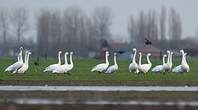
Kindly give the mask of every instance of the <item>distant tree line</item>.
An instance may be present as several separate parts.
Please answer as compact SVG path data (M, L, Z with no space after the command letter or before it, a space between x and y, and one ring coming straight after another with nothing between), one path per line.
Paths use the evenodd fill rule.
M102 45L108 46L109 39L113 38L111 33L112 15L111 9L107 7L99 7L94 9L92 13L88 14L81 9L77 7L70 7L62 10L41 9L33 19L37 22L34 24L30 22L30 16L28 11L24 8L8 9L4 8L0 8L0 48L5 56L8 52L7 48L18 47L21 45L25 45L34 48L35 53L39 56L56 56L58 50L74 51L76 54L80 54L82 56L87 56L89 51L97 52L101 50ZM184 48L197 47L197 42L193 39L186 39L182 38L182 21L179 13L173 8L168 9L164 6L162 6L160 11L152 10L146 11L140 11L138 15L129 17L128 25L127 29L130 37L130 45L138 47L144 46L145 38L151 41L153 46L163 49L168 48L173 48L177 49L181 47L181 41ZM32 43L32 39L30 38L25 40L26 35L28 31L32 30L32 27L36 27L36 37L36 43Z
M128 30L131 40L131 42L137 46L142 46L144 42L145 37L146 38L153 42L154 46L160 47L163 48L167 48L168 46L167 44L172 42L173 41L178 41L182 40L182 24L180 14L173 8L172 8L168 10L167 9L165 6L162 6L161 9L160 13L159 13L154 10L150 10L147 12L141 11L137 17L131 16L128 23ZM176 43L172 45L176 47L177 47L177 44Z
M17 8L10 11L8 9L4 8L0 8L0 36L4 39L0 39L3 41L3 46L2 44L3 52L1 53L7 54L8 42L10 46L12 43L10 42L15 41L17 41L17 45L21 45L22 43L22 37L24 37L24 35L28 30L29 29L28 22L29 24L28 17L29 17L28 14L27 10L24 8Z
M96 8L91 16L86 15L82 10L76 7L71 7L66 9L62 12L56 10L52 11L46 10L42 10L40 14L37 19L37 28L38 48L39 54L42 56L46 56L46 54L51 54L51 55L55 54L54 51L63 50L71 51L71 50L81 54L87 56L88 51L95 51L99 50L100 46L99 44L100 40L108 38L110 36L111 14L111 10L108 8L104 7L100 8Z

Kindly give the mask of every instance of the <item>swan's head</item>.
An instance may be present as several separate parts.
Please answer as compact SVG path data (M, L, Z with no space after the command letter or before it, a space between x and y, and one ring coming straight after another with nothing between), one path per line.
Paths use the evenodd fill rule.
M63 52L61 51L57 52L60 54Z
M31 52L28 52L29 55L31 55Z
M23 50L23 47L21 45L20 50Z
M137 49L135 48L133 48L133 51L137 51Z
M171 55L173 55L173 52L171 52Z
M170 52L168 49L167 51L168 55Z
M184 50L182 49L179 51L182 53L184 53Z
M70 52L70 55L73 55L73 52Z
M110 55L108 51L105 52L105 53L108 57Z
M166 54L162 55L164 56L164 58L168 56Z
M139 55L142 55L141 51L140 53L139 51Z
M148 53L147 56L151 56L151 53Z
M118 53L114 53L114 56L118 55L116 54Z
M65 55L68 55L69 53L70 52L65 52Z

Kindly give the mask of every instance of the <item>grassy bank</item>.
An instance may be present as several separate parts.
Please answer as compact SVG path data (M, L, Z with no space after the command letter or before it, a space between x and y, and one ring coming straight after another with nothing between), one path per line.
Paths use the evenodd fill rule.
M95 65L103 61L99 60L93 59L75 59L74 62L74 68L71 72L71 75L65 74L59 74L45 73L43 72L44 68L51 64L56 63L56 59L52 59L50 58L46 60L45 59L41 59L38 66L34 66L35 59L33 58L30 59L30 67L28 71L24 74L15 74L5 73L4 71L7 66L15 62L15 59L3 58L1 59L0 60L0 84L32 84L32 85L36 84L61 85L198 85L198 73L197 75L198 70L197 65L198 59L196 59L192 58L188 60L188 62L191 68L191 72L182 74L170 73L166 73L165 75L161 74L155 73L150 72L146 74L139 74L129 73L128 70L128 66L130 62L131 61L125 60L118 60L119 67L119 71L115 73L111 74L104 74L102 73L100 74L96 72L94 73L90 72L91 68ZM151 59L152 63L153 63L153 67L161 63L162 62L157 59ZM175 59L173 64L174 66L180 64L180 59ZM112 59L111 61L110 59L111 63L112 65ZM144 61L142 62L145 62L145 58Z

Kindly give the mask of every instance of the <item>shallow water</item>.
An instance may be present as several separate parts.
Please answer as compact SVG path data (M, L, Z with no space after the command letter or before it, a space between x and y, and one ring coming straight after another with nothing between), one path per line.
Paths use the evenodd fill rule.
M39 105L61 105L68 104L75 105L79 104L86 105L136 105L157 106L176 106L174 105L181 106L198 106L198 101L168 101L164 102L160 101L141 101L137 100L125 101L110 101L102 100L98 100L92 101L94 100L88 101L65 101L62 99L42 99L20 98L17 98L13 99L6 99L6 101L1 99L0 98L0 102L13 103L18 104L22 104Z
M0 91L96 91L100 92L111 91L109 92L118 91L124 92L127 91L136 91L140 92L149 91L177 91L190 92L194 92L198 91L198 86L46 86L48 85L44 86L13 86L9 85L11 86L0 86Z

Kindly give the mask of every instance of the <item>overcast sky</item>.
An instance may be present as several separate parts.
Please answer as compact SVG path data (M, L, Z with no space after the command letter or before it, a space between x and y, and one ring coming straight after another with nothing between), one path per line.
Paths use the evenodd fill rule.
M176 9L180 14L183 22L183 35L181 36L193 36L198 28L198 21L197 23L198 17L198 13L197 15L198 7L198 0L0 0L0 7L5 7L9 8L22 7L28 8L32 14L34 16L36 9L37 11L41 8L45 8L52 9L50 8L64 9L71 6L75 6L79 7L89 14L89 13L93 13L92 12L95 7L106 6L111 8L113 13L113 23L111 27L113 35L117 35L128 36L127 29L127 25L128 19L130 15L135 15L135 16L142 10L146 11L150 9L155 9L160 12L161 6L165 5L168 8L172 7Z

